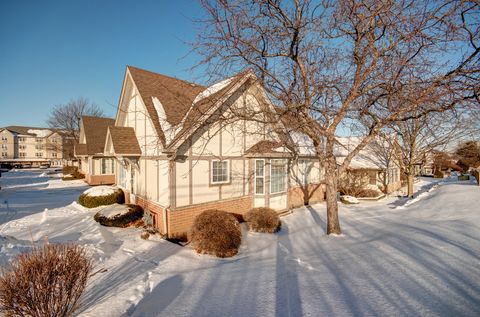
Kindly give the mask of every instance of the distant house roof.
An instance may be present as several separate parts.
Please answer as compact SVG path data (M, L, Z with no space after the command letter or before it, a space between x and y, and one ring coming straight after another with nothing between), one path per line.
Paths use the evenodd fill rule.
M57 131L54 129L39 127L17 126L8 126L3 128L17 134L23 135L27 135L37 137L45 137Z
M82 123L86 141L86 147L87 155L103 154L108 127L115 125L115 120L110 118L95 117L89 116L82 116Z
M109 126L109 135L110 135L114 152L117 155L141 155L142 153L137 139L135 133L134 129L131 127L125 127Z

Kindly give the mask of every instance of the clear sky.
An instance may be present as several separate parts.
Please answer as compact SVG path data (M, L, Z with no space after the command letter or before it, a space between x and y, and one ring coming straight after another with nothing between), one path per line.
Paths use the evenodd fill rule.
M40 0L1 0L0 8L0 126L16 125L44 126L52 106L83 96L100 106L108 116L114 117L126 65L131 65L188 80L200 82L198 71L194 74L189 70L196 60L194 54L183 58L191 50L185 42L194 40L196 29L192 19L198 16L201 9L197 1L187 0L128 1L124 0Z

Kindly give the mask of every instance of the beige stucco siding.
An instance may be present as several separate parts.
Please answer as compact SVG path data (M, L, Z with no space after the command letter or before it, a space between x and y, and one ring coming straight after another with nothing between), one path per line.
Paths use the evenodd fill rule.
M184 162L175 162L175 166L176 196L176 205L177 207L189 205L190 201L189 180L189 170L190 172L188 160ZM194 186L203 186L195 184ZM197 170L196 166L193 170Z
M222 199L239 197L243 196L244 166L244 161L241 159L231 159L230 162L230 183L221 186L221 193Z
M220 198L219 191L219 185L210 185L210 162L205 160L194 161L194 166L192 170L192 190L193 188L192 194L193 202L194 204L207 202L221 199Z

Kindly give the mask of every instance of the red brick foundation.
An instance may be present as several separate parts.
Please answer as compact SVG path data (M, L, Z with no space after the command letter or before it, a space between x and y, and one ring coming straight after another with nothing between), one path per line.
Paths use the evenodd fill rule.
M183 207L178 208L175 210L167 210L167 218L169 237L182 237L186 235L190 229L196 216L202 212L209 209L217 209L239 214L243 214L250 210L253 204L252 197L248 196L239 198L219 201L218 201Z
M91 185L111 185L115 183L115 175L93 175L87 174L85 178L88 184Z
M312 204L324 201L325 197L325 184L311 184L306 188L298 187L294 187L290 189L288 193L289 195L289 209L290 209L306 205L305 204L306 200L305 194L308 198L307 200L309 204Z
M239 214L244 214L252 208L253 204L252 198L249 196L239 198L219 201L211 202L177 208L176 210L167 210L166 217L169 238L175 238L186 237L191 227L196 216L202 212L209 209L217 209ZM125 203L137 204L143 208L145 212L149 212L154 222L155 227L163 234L165 234L164 208L161 206L140 196L135 196L135 201L130 201L130 194L128 190L123 189L125 196Z

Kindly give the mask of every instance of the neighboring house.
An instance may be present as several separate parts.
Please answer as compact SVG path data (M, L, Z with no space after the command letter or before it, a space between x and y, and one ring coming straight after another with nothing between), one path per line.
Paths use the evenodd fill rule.
M75 144L74 153L75 157L79 160L79 169L85 176L86 182L91 185L109 185L115 183L114 166L114 157L104 155L104 150L108 127L115 125L115 120L108 118L86 116L82 116L80 127L79 139L79 143Z
M115 157L116 184L123 189L129 202L141 205L150 216L155 227L170 237L184 236L191 226L196 215L207 209L219 209L238 214L242 214L254 207L270 207L280 212L309 203L317 202L324 199L323 171L318 160L307 151L294 159L289 151L281 146L280 137L269 127L254 120L239 120L235 113L249 111L261 112L262 107L272 107L264 91L251 71L243 72L209 87L199 85L129 66L126 70L114 127L102 128L107 134L103 155ZM89 127L83 126L83 135L88 136ZM87 136L86 147L90 143Z
M390 193L401 188L401 174L400 163L394 149L393 142L388 142L378 137L376 139L364 147L352 160L348 169L351 172L360 174L365 178L363 182L365 186L370 185L376 186L385 193ZM336 149L335 153L339 162L343 162L343 159L360 143L361 139L357 137L337 137L339 144Z
M16 165L26 167L55 166L59 167L67 164L67 154L69 150L69 146L68 137L60 131L44 128L17 126L9 126L4 128L0 128L0 150L1 152L0 163Z

